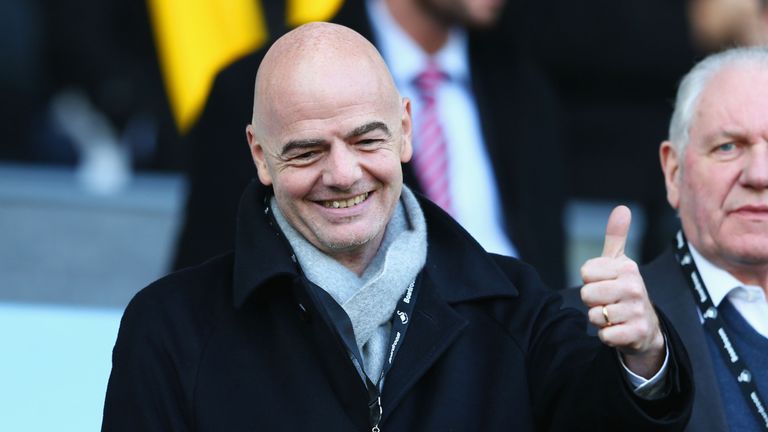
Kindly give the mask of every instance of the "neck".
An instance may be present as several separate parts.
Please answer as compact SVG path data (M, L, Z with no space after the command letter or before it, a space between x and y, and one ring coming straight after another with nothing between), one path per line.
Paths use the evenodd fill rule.
M762 265L758 267L750 266L749 268L739 267L734 268L730 267L724 267L725 269L741 282L746 285L760 286L766 294L767 299L768 297L768 266Z
M411 0L385 0L390 12L395 20L408 35L427 53L431 55L435 53L444 46L447 41L451 27L451 23L447 20L441 17L436 12L429 10L430 6L423 4L423 2Z
M768 298L768 263L760 261L760 262L749 261L743 258L725 259L719 256L707 256L702 253L700 248L695 249L705 258L718 267L726 271L740 282L745 285L759 286L765 291Z

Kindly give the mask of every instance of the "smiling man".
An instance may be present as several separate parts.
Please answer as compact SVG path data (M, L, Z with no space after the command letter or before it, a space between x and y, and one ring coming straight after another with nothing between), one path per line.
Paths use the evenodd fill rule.
M360 276L376 254L399 198L403 180L401 164L409 161L412 153L410 102L401 99L383 61L372 47L340 69L338 63L346 57L343 53L358 35L338 27L333 35L345 42L335 46L322 39L310 41L290 37L274 50L267 53L257 76L253 118L246 132L261 184L273 187L275 203L287 222L304 238L320 251L339 262ZM323 49L324 57L314 59L313 50Z
M266 55L257 72L253 117L245 133L260 178L242 194L236 251L159 280L137 294L125 312L115 349L102 430L155 431L321 430L325 431L680 430L688 417L692 393L687 359L674 332L655 314L644 291L610 290L616 305L640 304L600 341L583 335L583 319L576 312L561 310L559 296L545 289L533 269L517 260L486 253L447 213L403 186L401 164L410 161L412 126L409 99L401 98L381 57L369 42L350 29L332 24L316 23L300 27L277 41ZM609 249L621 249L627 233L622 229L605 243ZM595 301L605 303L607 297L596 294Z

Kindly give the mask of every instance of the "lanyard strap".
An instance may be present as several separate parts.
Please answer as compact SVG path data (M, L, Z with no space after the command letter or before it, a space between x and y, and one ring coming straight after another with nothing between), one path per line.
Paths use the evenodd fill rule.
M416 294L416 278L409 285L404 294L398 303L390 321L392 325L390 333L388 354L376 383L366 374L362 357L357 345L352 324L347 314L333 298L322 288L311 290L318 294L317 298L322 304L321 310L327 312L329 321L336 330L343 344L352 355L352 359L356 366L362 373L368 394L369 421L373 432L378 432L383 410L381 402L381 394L384 378L391 368L394 360L402 344L409 325L414 307ZM310 283L311 286L316 287L316 285Z
M727 332L725 323L714 304L702 279L692 256L686 239L682 231L678 231L676 238L673 243L676 257L685 275L691 293L702 317L704 327L718 343L719 350L748 405L752 406L752 411L759 423L763 425L764 430L768 430L768 416L765 405L756 385L752 379L752 375L743 359L732 344Z

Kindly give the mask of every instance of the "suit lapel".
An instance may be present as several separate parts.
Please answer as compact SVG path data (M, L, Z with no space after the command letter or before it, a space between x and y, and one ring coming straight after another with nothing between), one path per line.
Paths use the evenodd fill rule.
M722 406L719 386L716 380L710 352L704 331L683 274L671 250L667 250L664 254L642 269L647 288L652 300L667 316L682 339L691 361L695 385L695 402L691 419L686 430L728 431Z

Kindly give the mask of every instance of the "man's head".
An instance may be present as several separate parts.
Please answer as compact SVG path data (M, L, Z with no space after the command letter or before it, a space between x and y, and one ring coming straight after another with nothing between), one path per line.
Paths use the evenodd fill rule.
M472 28L487 28L493 26L498 19L506 3L506 0L394 0L397 1L415 1L428 12L437 16L449 24L466 26Z
M682 80L670 128L670 140L661 144L660 155L666 182L668 202L678 211L686 237L706 258L735 275L743 282L763 285L768 272L768 48L740 48L713 55L700 63Z
M377 250L401 192L402 184L401 164L411 158L411 129L410 102L401 98L380 55L366 39L348 28L328 23L311 23L293 30L275 42L262 61L256 79L253 118L246 132L260 181L273 188L279 208L291 225L316 247L346 265L365 266Z

